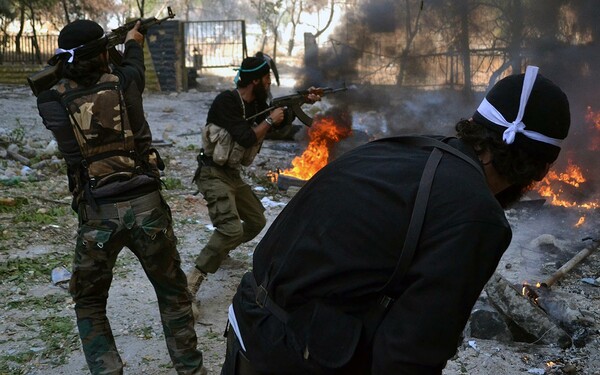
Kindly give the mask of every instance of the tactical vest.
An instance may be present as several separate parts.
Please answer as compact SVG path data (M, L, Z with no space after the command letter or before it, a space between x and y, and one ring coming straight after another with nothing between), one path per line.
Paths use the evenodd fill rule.
M210 155L215 163L222 166L226 166L232 168L239 168L240 165L249 166L257 155L263 142L258 142L254 145L248 148L242 146L235 142L227 130L214 124L207 124L202 133L203 148L204 148L206 155Z
M114 181L122 181L130 179L134 174L144 173L154 175L158 178L157 159L160 159L157 153L151 157L145 155L143 161L136 152L134 137L126 110L125 104L118 77L111 74L104 74L94 86L81 88L73 81L65 79L61 80L55 88L61 96L61 100L69 115L72 127L83 159L81 165L79 177L89 182L86 188L92 189L100 187ZM85 185L86 181L78 181L78 185Z

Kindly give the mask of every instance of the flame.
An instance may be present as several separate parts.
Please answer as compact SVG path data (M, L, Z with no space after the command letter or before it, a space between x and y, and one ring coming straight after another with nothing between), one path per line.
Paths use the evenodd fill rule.
M352 133L351 127L337 122L333 116L316 116L312 126L308 131L309 143L303 154L293 159L292 164L292 168L284 170L281 174L305 180L309 179L328 163L331 149L336 143L345 138L349 137Z
M578 188L587 181L582 172L581 168L569 160L565 171L560 173L553 170L549 171L543 180L538 184L537 189L538 193L542 196L550 199L550 203L553 205L567 207L578 207L587 209L600 207L600 205L597 201L580 203L576 201L570 201L563 197L566 193L563 188L563 186L570 186L576 189Z
M575 225L575 227L579 227L583 225L585 221L585 216L581 216L583 217L580 217L578 221Z
M276 171L268 171L266 175L269 181L274 183L277 182L277 178L278 178L279 171L278 170Z

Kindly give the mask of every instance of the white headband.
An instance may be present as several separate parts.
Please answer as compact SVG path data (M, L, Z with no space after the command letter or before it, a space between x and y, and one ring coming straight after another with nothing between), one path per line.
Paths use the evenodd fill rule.
M65 49L60 48L56 48L55 52L55 56L56 55L63 53L68 53L70 54L70 58L66 61L69 63L72 63L75 55L75 50L77 50L79 48L83 47L83 45L80 45L80 46L65 50Z
M560 147L562 140L549 137L537 132L529 130L525 130L526 126L522 121L525 109L527 103L537 75L539 68L535 66L528 66L525 75L520 100L520 104L517 116L513 122L508 122L496 108L484 98L477 111L482 116L493 123L507 128L503 134L503 139L506 144L513 144L517 132L520 133L533 140L538 141Z

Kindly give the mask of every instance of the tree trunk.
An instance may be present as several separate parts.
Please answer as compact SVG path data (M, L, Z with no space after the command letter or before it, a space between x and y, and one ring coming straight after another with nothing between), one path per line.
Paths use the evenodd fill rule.
M521 42L523 31L523 7L520 0L512 0L510 6L510 10L509 14L511 15L512 23L509 47L508 45L509 53L509 59L511 62L512 74L517 74L521 73L522 62L521 53Z
M20 27L15 39L16 52L18 55L21 54L21 40L24 29L25 17L25 9L23 4L21 4L20 7Z
M70 23L70 19L69 14L67 1L65 0L61 0L65 16L66 24L68 24Z
M30 2L29 6L31 17L31 23L33 34L32 45L34 49L35 54L35 58L38 64L43 64L41 56L41 52L38 44L37 35L35 24L35 12L33 7Z
M470 99L473 95L471 77L470 47L469 34L469 0L459 0L458 5L459 9L458 16L461 22L459 34L459 52L462 58L464 79L463 92L466 99Z

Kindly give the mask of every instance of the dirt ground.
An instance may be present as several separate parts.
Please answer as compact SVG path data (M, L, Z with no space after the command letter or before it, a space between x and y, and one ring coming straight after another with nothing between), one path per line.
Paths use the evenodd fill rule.
M9 199L14 205L0 207L0 348L0 374L84 374L87 370L76 332L73 303L64 287L53 285L51 278L52 270L63 265L69 270L77 221L69 206L70 197L60 163L36 170L19 181L24 165L9 158L0 160L0 198ZM555 345L541 345L519 342L504 342L465 337L455 357L449 361L443 374L580 374L589 375L600 374L600 339L598 333L600 318L600 288L581 281L600 277L600 254L593 254L554 286L553 290L588 317L587 337L583 346L562 349ZM172 209L183 267L187 271L212 230L205 203L191 183L202 128L210 103L221 87L214 85L211 90L169 94L145 94L145 110L158 148L166 162L165 179L168 188L163 192ZM134 256L126 248L119 258L110 294L107 313L128 374L175 374L168 357L154 293ZM581 239L587 236L597 236L597 213L589 211L587 225L574 229L580 211L545 208L524 208L508 210L507 214L514 229L514 240L497 271L514 283L543 280L585 245ZM209 374L219 374L225 351L224 331L230 300L243 273L250 269L253 250L262 235L233 251L221 269L204 283L199 294L202 305L202 316L195 328ZM45 149L52 139L37 115L35 100L26 87L0 86L0 139L11 139L35 149ZM267 172L288 168L293 157L303 151L302 141L268 141L264 145L255 163L244 172L266 207L266 214L269 224L291 198L267 178ZM548 235L555 239L552 251L535 240ZM274 88L275 93L289 94L289 87Z

